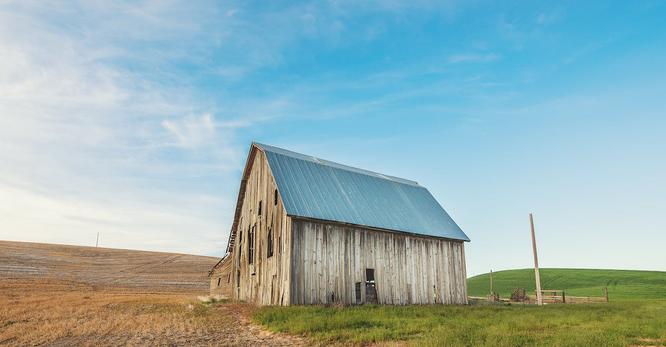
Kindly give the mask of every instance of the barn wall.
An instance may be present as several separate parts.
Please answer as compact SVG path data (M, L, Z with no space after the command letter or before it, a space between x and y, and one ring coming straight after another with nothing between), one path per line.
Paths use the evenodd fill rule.
M332 303L355 304L355 284L361 282L361 301L366 303L365 282L365 268L374 268L378 303L383 304L421 304L450 303L461 304L467 303L466 274L463 242L373 230L339 224L299 219L293 219L292 261L291 300L293 304L325 304Z
M269 168L263 151L257 150L249 175L241 212L233 251L231 255L233 260L232 293L234 299L250 302L262 305L288 305L290 297L289 292L289 280L290 264L289 260L291 227L290 222L286 215L281 198L278 197L278 203L274 205L274 194L277 187ZM249 230L255 225L254 263L249 265ZM273 231L273 243L274 247L273 256L268 257L268 232L269 226ZM262 214L258 215L258 208L260 200L262 204Z
M232 274L233 270L232 257L226 257L212 273L210 277L210 295L220 296L226 299L232 299L232 282L233 278Z

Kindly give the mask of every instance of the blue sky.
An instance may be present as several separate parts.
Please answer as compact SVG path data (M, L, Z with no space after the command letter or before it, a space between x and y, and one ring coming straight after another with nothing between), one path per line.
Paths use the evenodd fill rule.
M666 1L618 2L535 2L325 1L310 3L282 2L180 2L176 1L59 3L10 1L0 5L0 239L93 245L98 231L103 246L221 255L227 239L243 162L253 140L416 181L427 187L471 238L466 251L469 274L531 265L528 212L534 212L542 266L552 267L624 268L665 270L666 152Z

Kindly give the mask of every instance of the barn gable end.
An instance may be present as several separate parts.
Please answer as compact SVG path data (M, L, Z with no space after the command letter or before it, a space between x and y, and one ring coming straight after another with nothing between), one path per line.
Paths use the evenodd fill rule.
M264 305L289 305L290 248L291 230L290 220L287 216L264 152L253 145L250 150L239 189L238 199L227 249L230 258L232 278L230 293L232 298Z

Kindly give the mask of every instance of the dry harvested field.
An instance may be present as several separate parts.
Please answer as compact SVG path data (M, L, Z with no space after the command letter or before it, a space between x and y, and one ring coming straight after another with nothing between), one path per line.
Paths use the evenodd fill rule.
M201 303L196 297L206 294L208 286L207 272L216 262L217 258L178 254L30 243L0 241L0 345L16 346L35 345L62 346L80 345L89 346L144 345L296 345L303 343L296 338L268 332L251 323L252 308L246 305Z
M184 293L204 293L208 291L207 272L219 259L209 257L179 254L62 245L16 242L0 241L0 275L4 279L27 280L31 281L56 280L60 283L72 283L77 288L88 286L90 291L102 289L128 291Z

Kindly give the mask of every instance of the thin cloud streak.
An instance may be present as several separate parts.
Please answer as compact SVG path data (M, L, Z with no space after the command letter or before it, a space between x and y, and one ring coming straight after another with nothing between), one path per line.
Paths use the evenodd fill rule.
M487 54L475 54L459 54L453 55L448 58L448 62L453 64L462 63L486 63L495 61L499 59L499 55L491 53Z

